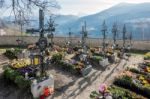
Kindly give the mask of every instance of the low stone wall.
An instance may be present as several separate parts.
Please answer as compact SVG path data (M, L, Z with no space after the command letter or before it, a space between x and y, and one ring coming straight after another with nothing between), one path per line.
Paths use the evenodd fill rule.
M23 41L27 44L31 44L37 42L39 38L38 36L22 36L24 37L18 36L0 36L0 43L1 47L3 45L17 45L17 41L15 40L19 39L23 39ZM132 41L133 47L133 49L142 50L150 50L150 41ZM92 47L101 46L102 44L102 39L92 38L88 38L86 43L90 46ZM54 43L60 45L64 45L68 40L68 38L66 37L55 37L54 39ZM73 43L79 44L77 43L82 39L80 38L72 38ZM118 46L122 46L122 40L117 40L117 43L120 45ZM114 42L111 40L107 40L108 43L111 44ZM127 41L126 45L130 44L129 43L129 41Z

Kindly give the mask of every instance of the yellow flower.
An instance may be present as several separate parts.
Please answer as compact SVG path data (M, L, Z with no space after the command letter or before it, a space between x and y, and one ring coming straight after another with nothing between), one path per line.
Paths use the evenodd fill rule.
M148 81L147 80L143 80L142 84L143 83L144 84L148 84Z
M150 69L146 70L149 72L150 72Z
M144 78L145 77L141 76L140 75L139 80L144 80Z
M150 87L150 84L144 84L144 87Z

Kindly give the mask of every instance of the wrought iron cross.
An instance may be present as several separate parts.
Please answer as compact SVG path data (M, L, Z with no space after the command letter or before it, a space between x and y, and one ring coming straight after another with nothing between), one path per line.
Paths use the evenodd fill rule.
M123 30L122 34L123 33L122 37L123 41L123 50L125 48L126 38L126 33L127 33L126 29L126 25L124 24Z
M69 34L68 32L69 38L69 46L73 45L72 44L72 35L71 28L69 28Z
M81 31L82 37L82 48L84 49L84 53L86 53L87 50L86 45L87 34L88 36L86 27L86 23L85 21L84 26L82 26L82 33Z
M117 28L117 24L115 22L113 25L112 32L113 36L113 40L115 42L113 42L115 46L116 44L116 40L118 29Z
M85 21L84 26L82 26L82 34L81 32L82 36L82 47L85 46L87 35L86 23Z
M39 29L28 29L27 32L33 32L31 33L35 32L39 32L40 36L38 43L38 46L40 50L41 62L40 67L41 65L41 76L44 76L45 75L45 71L44 67L45 69L44 58L44 51L46 50L47 44L47 39L48 38L44 37L44 33L45 31L49 31L49 29L44 29L44 13L42 9L39 9Z
M50 16L50 18L48 22L48 29L49 31L48 38L50 38L51 42L51 47L52 47L54 42L53 41L55 29L55 24L53 20L52 21L52 16Z
M40 37L44 37L44 33L47 32L51 31L51 28L49 28L45 29L44 26L44 13L43 9L39 9L39 29L32 29L34 28L30 29L27 29L26 32L29 33L37 33L35 32L40 33Z
M103 40L103 51L105 54L106 43L105 39L106 40L107 27L105 21L105 19L102 25L102 29L101 32L102 30Z

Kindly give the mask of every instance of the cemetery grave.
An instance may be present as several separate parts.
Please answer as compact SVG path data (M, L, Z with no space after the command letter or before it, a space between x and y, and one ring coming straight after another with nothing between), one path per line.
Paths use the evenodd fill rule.
M99 36L102 36L101 40L98 45L94 47L87 43L91 31L88 25L86 20L81 26L80 24L81 29L79 38L79 42L72 39L74 34L69 27L68 39L63 42L56 43L55 37L57 34L57 25L54 18L50 14L48 20L45 14L48 13L46 6L47 2L42 3L38 3L33 0L29 0L29 5L33 1L38 8L39 12L38 11L39 18L38 22L39 28L33 28L29 26L25 30L25 34L38 34L38 39L29 44L23 40L23 15L25 14L20 11L16 14L20 14L15 18L19 18L16 23L20 25L21 31L21 38L17 37L15 46L3 46L0 50L0 99L150 99L150 51L144 54L134 54L131 52L137 49L133 49L133 42L132 33L128 33L126 24L124 24L121 31L116 22L112 26L111 31L108 28L105 20L103 21L100 32ZM108 37L108 32L112 32L111 33L111 38ZM13 0L13 10L16 2ZM24 19L24 21L30 21L25 19ZM120 34L120 37L116 36Z
M149 72L149 53L147 53L141 57L144 58L141 61L141 63L137 61L134 65L134 63L128 64L128 65L125 70L121 71L120 72L118 76L117 74L112 84L108 86L105 84L100 85L99 90L99 91L100 92L96 91L91 92L90 97L92 99L100 99L104 97L110 97L111 99L116 98L122 98L129 99L127 98L135 99L133 98L148 99L150 97L149 90ZM117 91L114 91L115 90Z

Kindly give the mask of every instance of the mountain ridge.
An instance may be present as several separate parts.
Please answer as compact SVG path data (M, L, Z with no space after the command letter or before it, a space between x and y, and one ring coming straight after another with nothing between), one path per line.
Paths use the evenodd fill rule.
M150 40L150 32L149 34L150 29L148 27L150 25L150 3L130 4L132 3L121 3L116 5L102 11L91 15L80 17L72 15L56 15L56 17L54 19L56 24L58 24L56 27L56 31L55 35L58 36L68 36L69 29L67 28L71 28L71 29L74 34L74 36L81 36L81 33L80 33L82 25L83 25L84 21L86 21L87 25L88 32L90 37L102 37L101 28L102 28L101 26L104 20L105 20L108 28L108 37L111 38L112 36L111 29L113 24L116 22L118 25L120 37L121 37L122 30L123 24L126 24L127 28L127 32L131 32L132 30L134 39L140 39L141 41L141 38L143 30L142 28L144 28L145 36L146 41L147 39ZM38 17L33 17L33 19L37 20L36 22L33 22L33 27L38 27ZM141 23L145 25L146 27L140 26ZM47 17L45 21L46 22L48 21L48 17ZM5 21L7 19L6 17Z

